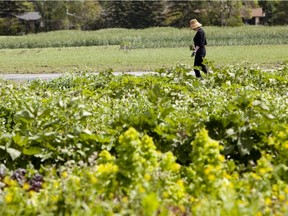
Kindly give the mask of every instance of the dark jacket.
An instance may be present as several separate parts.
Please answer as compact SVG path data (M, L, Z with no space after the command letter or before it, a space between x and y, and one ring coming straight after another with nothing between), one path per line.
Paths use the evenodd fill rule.
M193 39L193 40L195 47L198 46L200 47L198 51L197 50L197 54L201 54L201 56L205 56L206 54L205 45L207 45L207 41L205 35L205 31L204 33L203 29L199 28L199 29L195 35Z
M199 28L199 29L195 35L193 39L195 47L197 46L201 47L205 47L203 46L207 45L206 37L205 36L205 31L204 33L203 29Z

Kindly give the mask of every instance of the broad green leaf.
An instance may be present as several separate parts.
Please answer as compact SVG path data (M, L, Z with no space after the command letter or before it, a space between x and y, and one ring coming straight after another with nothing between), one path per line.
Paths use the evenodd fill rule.
M275 119L275 116L271 114L266 114L266 117L269 119Z
M226 134L229 136L236 134L235 133L235 132L233 128L229 128L231 129L226 130Z
M31 155L40 154L42 150L40 147L30 147L28 148L24 148L23 150L23 154L27 155Z
M238 141L237 145L238 149L239 152L241 156L248 155L250 154L252 148L254 143L252 139L239 138Z
M80 135L80 139L84 141L89 141L93 140L94 141L98 141L98 138L95 134L91 134L83 133L81 134Z
M142 203L142 207L144 212L144 216L149 216L156 215L157 213L157 212L159 205L159 201L158 201L156 193L151 193L147 195L147 196L143 198Z
M228 145L230 146L225 146L224 149L223 153L224 155L228 155L232 153L234 150L236 146L234 145Z
M33 155L38 158L42 158L41 159L42 162L50 158L52 158L53 154L54 153L50 152L48 153L42 154L44 153L38 154Z
M21 152L13 148L9 148L8 147L7 152L11 157L13 161L18 158L21 154Z
M58 134L55 132L47 132L43 134L45 135L43 136L47 137L51 138L52 137L56 137L54 136Z
M26 137L24 137L18 134L17 134L12 138L14 142L14 143L20 146L25 146L27 144L28 140L28 138Z
M92 135L92 132L88 129L83 129L82 132L89 135Z
M92 115L93 114L87 111L81 111L80 114L80 118L83 118L88 117Z

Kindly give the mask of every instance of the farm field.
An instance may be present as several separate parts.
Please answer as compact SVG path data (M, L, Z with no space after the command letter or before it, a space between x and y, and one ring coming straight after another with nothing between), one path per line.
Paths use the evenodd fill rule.
M198 216L224 215L231 216L261 216L288 215L288 88L287 37L280 36L287 28L255 28L249 30L258 37L262 32L267 33L267 37L247 45L248 38L240 40L247 28L223 29L231 32L230 37L239 35L238 44L221 44L228 39L211 39L211 45L207 47L210 74L199 80L190 73L193 60L186 42L181 45L173 40L158 47L154 45L173 34L188 34L186 30L162 29L163 34L157 41L143 40L151 34L155 38L155 29L142 31L144 37L137 31L129 31L131 41L127 41L127 33L118 34L114 44L98 44L86 38L95 36L95 32L87 32L77 45L89 40L85 46L75 46L78 37L70 37L72 42L64 45L68 32L47 33L45 41L42 34L10 38L6 40L0 37L0 67L1 73L63 73L63 76L50 80L34 80L27 82L17 82L0 79L0 215L89 215ZM112 71L132 71L136 70L153 71L157 73L140 76L127 75L115 76ZM142 48L133 46L134 34L143 41ZM221 36L218 28L207 27L209 34ZM266 40L274 30L280 32L274 40ZM51 42L55 35L59 38L59 47ZM125 37L125 44L132 45L129 49L121 49ZM25 48L31 39L36 47ZM110 40L105 30L103 34ZM97 75L90 72L101 71Z
M20 36L0 36L0 73L62 73L74 71L81 71L85 70L95 72L103 71L107 69L111 68L115 71L153 71L158 68L175 66L178 63L193 65L193 60L190 56L189 46L192 42L193 32L188 29L164 28L162 27L139 30L115 29L106 29L95 31L86 32L80 31L60 31ZM288 59L287 49L288 43L287 35L288 31L287 27L242 26L242 27L227 28L215 27L205 27L208 42L207 51L207 60L214 63L218 67L237 64L253 65L257 64L262 67L267 68L273 68L287 63Z
M288 129L287 120L288 94L287 90L288 76L288 68L284 66L272 72L265 72L260 69L240 67L212 68L213 73L201 81L187 73L191 70L182 64L168 69L159 69L155 75L147 75L139 77L129 75L115 76L108 71L95 75L83 72L64 76L48 82L40 80L23 83L0 81L2 102L0 106L0 153L1 157L0 174L0 215L53 215L57 214L72 215L181 215L286 215L288 211L287 157L288 151Z
M191 43L195 33L188 28L181 29L168 27L154 27L156 28L140 29L119 29L115 28L111 29L103 29L95 31L81 31L73 30L59 31L19 36L0 36L0 49L34 48L57 47L96 46L106 46L115 45L128 46L135 49L144 48L183 47L188 47ZM209 46L222 46L245 45L267 45L288 44L287 34L288 30L288 26L252 26L230 27L212 27L208 26L203 28L206 34Z
M111 68L115 71L125 72L130 71L152 71L164 67L172 67L178 63L188 64L192 67L194 59L190 56L191 54L188 48L156 48L138 49L124 50L119 48L119 46L90 46L88 47L43 48L27 49L6 49L0 50L0 73L63 73L79 71L100 72L105 70ZM242 64L248 66L258 65L263 68L274 68L288 61L288 45L251 45L247 46L215 46L207 47L207 54L206 59L212 62L216 66L220 67L228 65Z

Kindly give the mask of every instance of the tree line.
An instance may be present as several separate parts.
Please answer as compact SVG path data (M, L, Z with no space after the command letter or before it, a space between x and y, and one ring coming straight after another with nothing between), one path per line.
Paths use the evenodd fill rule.
M184 1L178 0L160 0L156 1L138 0L105 1L97 0L93 1L89 0L57 1L41 0L35 1L27 0L29 1L2 0L0 3L0 35L16 35L24 32L28 33L42 31L49 31L69 29L94 30L105 28L133 28L138 29L159 26L188 27L191 19L196 18L205 25L222 26L236 26L243 25L243 20L248 20L252 18L252 8L262 7L265 14L262 24L269 25L288 25L288 16L286 12L288 9L288 2L285 0L269 1L263 0L241 0L237 1L225 0L218 0L202 1L188 0ZM32 29L30 21L20 20L15 16L33 11L38 11L43 19L34 22Z

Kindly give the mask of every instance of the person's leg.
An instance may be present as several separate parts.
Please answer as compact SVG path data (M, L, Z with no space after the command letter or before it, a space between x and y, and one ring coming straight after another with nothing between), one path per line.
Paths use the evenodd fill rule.
M201 74L199 70L195 69L194 70L196 77L201 78Z
M194 67L201 67L202 69L202 61L203 61L201 56L200 56L196 54L194 61ZM201 76L201 74L199 70L194 68L194 70L196 77L200 78Z
M208 71L207 72L207 68L203 63L203 57L202 59L201 66L202 70L206 75Z

